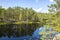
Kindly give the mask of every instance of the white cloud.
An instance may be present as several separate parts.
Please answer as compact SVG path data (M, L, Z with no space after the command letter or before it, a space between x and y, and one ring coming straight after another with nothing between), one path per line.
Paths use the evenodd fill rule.
M37 12L48 13L48 10L42 10L45 8L41 8L37 9L33 8L33 10L35 10Z
M53 2L55 0L50 0L50 2Z
M39 12L43 9L41 8L37 9L33 8L33 10L37 11L35 12Z

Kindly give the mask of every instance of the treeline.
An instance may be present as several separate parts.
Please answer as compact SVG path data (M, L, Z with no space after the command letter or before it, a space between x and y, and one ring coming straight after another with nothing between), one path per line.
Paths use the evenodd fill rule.
M6 8L8 9L2 8L0 5L0 22L4 21L8 23L11 23L15 21L16 23L16 21L23 22L39 22L39 20L37 16L37 13L31 8L28 9L28 8L14 7L12 8L13 7Z

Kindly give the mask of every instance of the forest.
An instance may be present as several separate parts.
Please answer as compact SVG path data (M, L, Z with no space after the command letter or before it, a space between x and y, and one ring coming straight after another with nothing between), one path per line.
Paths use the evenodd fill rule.
M42 26L46 25L51 26L53 26L56 31L59 32L60 32L60 0L57 1L57 0L54 1L57 3L49 5L48 8L49 8L48 11L50 12L46 13L42 12L37 12L32 9L34 8L25 8L17 6L18 7L8 7L7 9L2 7L1 5L0 8L0 37L3 36L8 36L8 37L12 36L16 37L28 35L32 35L32 34L36 29L41 27Z

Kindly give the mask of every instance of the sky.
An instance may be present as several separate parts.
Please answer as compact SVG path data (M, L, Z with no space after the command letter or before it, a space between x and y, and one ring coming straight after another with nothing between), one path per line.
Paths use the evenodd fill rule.
M54 1L52 0L0 0L0 6L2 6L4 8L12 7L19 6L24 8L28 7L26 8L32 8L36 11L38 12L42 11L43 12L47 12L48 11L48 7L47 6L54 3Z

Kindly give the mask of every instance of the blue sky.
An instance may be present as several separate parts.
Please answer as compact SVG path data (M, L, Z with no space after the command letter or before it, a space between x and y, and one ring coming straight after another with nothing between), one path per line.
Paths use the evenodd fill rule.
M0 0L0 6L4 7L5 8L11 7L18 6L26 8L26 7L29 8L33 8L35 11L40 12L38 11L47 12L48 8L47 5L53 4L55 2L52 0Z

